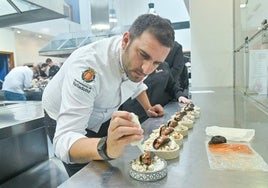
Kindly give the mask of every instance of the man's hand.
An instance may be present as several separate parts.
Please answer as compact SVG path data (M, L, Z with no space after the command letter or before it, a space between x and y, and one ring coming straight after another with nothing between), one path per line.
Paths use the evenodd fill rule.
M182 96L178 98L178 102L186 104L188 104L192 103L192 100L189 99L185 97Z
M159 104L157 104L149 108L146 112L149 117L160 117L164 115L164 111L163 107Z
M107 155L111 158L116 158L120 157L123 153L126 146L134 142L140 141L143 137L143 131L138 124L132 121L132 115L130 112L122 111L117 111L113 113L108 130L107 141Z

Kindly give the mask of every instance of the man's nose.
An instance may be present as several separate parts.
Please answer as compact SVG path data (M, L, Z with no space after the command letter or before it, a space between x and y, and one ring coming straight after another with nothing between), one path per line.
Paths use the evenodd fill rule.
M153 72L154 70L153 61L145 61L142 66L143 73L147 75Z

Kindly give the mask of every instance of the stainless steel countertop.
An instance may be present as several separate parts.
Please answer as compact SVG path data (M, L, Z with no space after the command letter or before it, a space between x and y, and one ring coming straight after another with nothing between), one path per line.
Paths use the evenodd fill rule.
M0 129L6 127L15 125L21 123L44 117L44 114L41 101L0 101Z
M23 187L32 188L54 188L56 187L68 178L68 175L62 163L59 159L53 157L39 164L34 166L28 170L18 175L2 184L0 184L0 188L19 188Z
M184 144L180 152L180 158L168 161L168 176L161 180L156 182L143 182L137 181L131 178L128 173L128 165L130 161L140 155L140 151L137 147L129 146L124 154L121 158L108 162L102 161L95 161L91 162L85 167L58 187L62 188L85 187L120 187L124 188L129 187L166 187L170 188L174 187L205 188L215 187L220 188L232 187L241 188L261 188L268 187L268 172L256 171L220 170L214 170L210 169L206 150L205 142L207 138L205 134L205 127L214 125L228 127L255 129L255 137L250 143L253 149L262 156L264 160L268 163L268 149L267 145L268 141L268 123L267 125L268 115L263 110L254 104L251 100L244 96L239 92L234 92L232 88L213 88L208 91L193 91L192 98L195 104L201 108L201 113L200 117L195 123L193 129L188 132L188 137L184 139ZM153 118L149 119L142 124L145 131L145 139L150 134L152 130L158 128L160 124L166 122L176 111L180 110L179 104L175 102L165 105L165 115L161 118Z

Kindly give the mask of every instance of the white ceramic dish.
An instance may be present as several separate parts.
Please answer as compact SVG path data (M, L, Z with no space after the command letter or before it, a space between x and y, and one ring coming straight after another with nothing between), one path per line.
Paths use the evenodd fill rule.
M129 175L134 179L141 181L147 181L145 182L156 181L162 179L167 176L167 162L165 160L161 159L160 160L164 163L163 168L160 169L155 171L141 172L133 169L132 166L132 164L133 160L129 165Z

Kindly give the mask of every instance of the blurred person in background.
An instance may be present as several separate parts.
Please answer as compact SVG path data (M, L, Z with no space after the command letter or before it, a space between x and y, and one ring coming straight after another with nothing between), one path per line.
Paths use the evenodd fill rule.
M30 88L33 77L33 69L27 66L19 66L14 68L6 75L6 76L4 80L2 89L3 91L4 96L4 100L15 101L26 101L26 97L24 91L24 89Z
M47 78L48 77L47 72L46 74L48 68L48 64L47 63L43 63L42 65L41 63L40 73L40 77L45 78Z
M51 79L54 77L59 70L61 68L59 66L55 65L51 58L47 58L46 61L47 65L48 63L49 69L49 73L48 77Z
M179 83L178 83L180 88L182 88L183 97L184 96L188 97L186 98L191 98L190 94L189 93L189 77L188 68L185 64L183 67L183 69L179 77Z
M168 63L171 70L171 74L173 75L174 80L180 82L180 77L184 68L185 64L184 57L182 49L182 45L175 41L173 48L170 51L168 55L165 60Z
M186 59L184 56L183 52L182 48L183 49L182 45L175 41L173 48L170 51L168 55L165 60L169 65L171 73L174 79L179 85L179 87L183 89L183 95L189 98L189 77L188 68L185 63L186 63Z
M31 68L32 68L33 72L33 79L39 79L40 73L40 69L41 69L39 64L35 63L34 63Z

